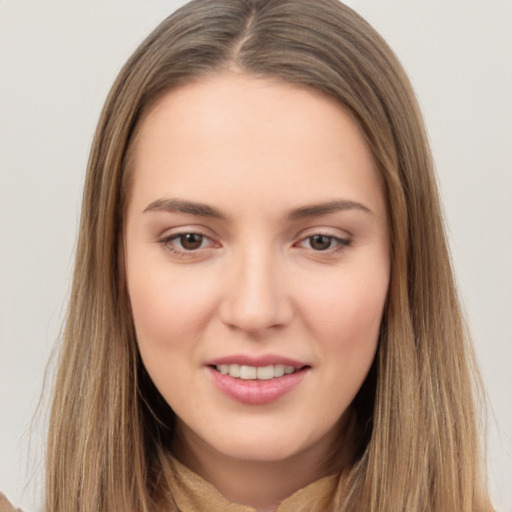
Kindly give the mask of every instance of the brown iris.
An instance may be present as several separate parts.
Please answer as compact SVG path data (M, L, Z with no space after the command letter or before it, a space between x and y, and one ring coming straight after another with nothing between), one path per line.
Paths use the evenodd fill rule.
M186 234L180 235L179 239L182 246L185 250L195 250L200 248L204 238L204 236L200 234L196 233L188 233Z
M324 235L315 235L311 237L310 238L310 244L311 248L318 251L322 251L327 249L331 246L332 237Z

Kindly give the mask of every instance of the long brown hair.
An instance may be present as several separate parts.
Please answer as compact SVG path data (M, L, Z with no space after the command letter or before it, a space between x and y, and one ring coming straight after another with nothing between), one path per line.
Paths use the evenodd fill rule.
M146 39L122 69L106 101L94 139L88 165L71 298L60 357L49 430L46 507L51 512L154 510L161 463L172 434L174 415L148 378L139 356L124 283L122 244L123 212L130 185L129 150L142 120L159 98L170 89L224 69L235 69L253 76L274 77L319 91L348 107L362 129L384 183L390 217L392 262L390 287L376 359L366 381L351 407L357 431L350 468L344 473L334 510L403 511L449 511L468 512L492 510L487 496L480 452L478 417L474 399L478 381L453 279L430 151L417 101L402 67L383 39L354 11L335 0L194 0L169 17Z

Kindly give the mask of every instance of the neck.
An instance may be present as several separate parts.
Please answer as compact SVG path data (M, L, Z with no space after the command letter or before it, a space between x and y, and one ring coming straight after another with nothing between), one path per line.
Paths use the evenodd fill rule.
M324 463L332 457L333 440L324 440L302 452L283 460L249 460L234 458L218 452L192 433L185 431L186 427L176 429L172 451L177 459L215 487L228 500L253 507L259 512L273 512L280 502L297 491L318 479L341 469L339 463L335 468Z

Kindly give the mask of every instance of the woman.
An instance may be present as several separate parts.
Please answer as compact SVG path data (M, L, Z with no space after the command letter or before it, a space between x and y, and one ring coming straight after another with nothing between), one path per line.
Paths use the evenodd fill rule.
M86 183L72 295L60 361L49 433L46 509L54 511L129 510L411 510L491 510L483 481L473 396L474 368L453 282L429 151L419 110L407 78L387 45L360 17L337 1L248 1L193 1L162 23L137 50L121 72L107 100L93 144Z

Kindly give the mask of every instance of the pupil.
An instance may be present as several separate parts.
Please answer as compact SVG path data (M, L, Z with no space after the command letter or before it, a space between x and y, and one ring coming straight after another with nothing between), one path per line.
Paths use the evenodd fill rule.
M180 240L183 248L189 250L193 250L197 249L201 246L203 239L203 235L195 233L187 233L189 234L182 235Z
M317 235L313 236L310 243L312 248L320 251L328 249L330 245L331 241L331 237L323 235Z

